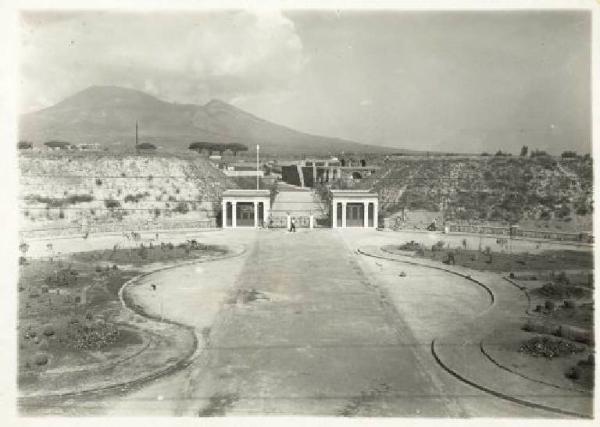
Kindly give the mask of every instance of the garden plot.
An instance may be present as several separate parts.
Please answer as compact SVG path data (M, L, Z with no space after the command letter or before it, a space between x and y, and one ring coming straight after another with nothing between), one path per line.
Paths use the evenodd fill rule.
M138 275L141 268L186 260L210 259L224 255L227 251L223 248L188 242L177 246L170 244L159 246L94 251L63 256L58 259L22 259L19 281L18 356L18 382L21 396L61 393L108 386L112 383L133 379L161 369L193 351L195 336L190 331L175 325L152 321L124 309L119 298L119 289L129 280ZM123 269L124 263L134 268Z
M451 265L458 265L480 271L508 272L524 271L529 272L534 271L557 271L575 269L593 269L593 251L561 250L549 250L534 254L528 253L511 253L508 242L502 251L494 250L490 247L475 249L468 249L467 241L463 240L462 245L451 246L450 243L441 240L430 246L427 246L414 241L410 241L395 245L386 245L381 249L390 253L425 258Z
M593 277L588 270L556 273L551 271L531 272L524 274L511 274L512 280L528 294L530 301L529 316L521 326L521 331L507 331L494 336L497 345L486 343L486 351L501 364L508 366L523 375L562 387L590 392L593 387L594 365L594 343L593 322L594 316Z

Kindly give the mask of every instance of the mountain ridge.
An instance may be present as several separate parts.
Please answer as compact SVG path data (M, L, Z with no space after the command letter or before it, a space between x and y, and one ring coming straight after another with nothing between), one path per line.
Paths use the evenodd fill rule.
M165 148L185 149L193 141L205 141L219 143L229 143L236 142L248 145L260 144L263 151L294 154L330 154L343 151L350 152L401 152L405 150L369 145L343 139L310 134L268 121L219 99L212 99L203 105L191 104L181 104L165 101L139 90L114 86L92 86L67 97L54 105L37 111L21 115L19 123L19 138L39 144L52 139L66 140L73 143L96 143L107 147L133 146L135 139L135 121L139 123L140 142L151 142Z

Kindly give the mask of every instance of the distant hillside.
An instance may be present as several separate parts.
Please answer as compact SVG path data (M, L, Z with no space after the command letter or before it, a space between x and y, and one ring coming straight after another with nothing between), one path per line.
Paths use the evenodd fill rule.
M251 146L259 143L263 152L298 154L325 154L342 152L403 152L387 147L371 146L340 139L307 134L264 120L219 100L213 100L203 106L198 105L169 103L137 90L108 86L94 86L80 92L51 107L35 112L22 115L19 125L20 139L33 141L38 145L48 140L64 140L74 143L94 143L115 148L133 146L135 138L135 121L139 121L141 142L151 142L163 148L186 148L192 141L203 141L225 143L238 142Z

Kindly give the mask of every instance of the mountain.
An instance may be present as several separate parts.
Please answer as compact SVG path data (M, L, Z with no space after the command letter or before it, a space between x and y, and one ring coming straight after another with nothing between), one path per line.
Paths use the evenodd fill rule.
M239 142L248 146L252 152L252 145L260 144L262 152L293 154L324 154L342 152L397 152L401 150L361 144L351 141L308 134L269 122L219 100L212 100L205 105L179 104L167 102L137 90L111 86L93 86L67 98L53 106L20 116L19 135L21 140L32 141L39 145L48 140L64 140L74 143L96 143L114 148L133 147L135 142L135 121L139 123L139 142L151 142L163 148L185 149L192 142L199 141L224 143Z

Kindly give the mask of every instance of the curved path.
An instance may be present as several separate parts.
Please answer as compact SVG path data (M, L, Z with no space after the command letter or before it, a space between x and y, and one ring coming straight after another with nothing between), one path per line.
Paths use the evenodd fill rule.
M428 260L393 254L375 247L368 247L359 250L362 254L379 259L400 263L403 269L417 265L436 270L446 270L449 274L465 276L482 284L494 295L493 304L475 316L467 316L468 321L458 324L451 330L437 330L437 336L431 335L431 350L436 362L452 375L475 388L495 396L533 408L541 409L557 414L578 417L592 417L592 395L574 390L566 390L512 373L493 363L483 350L482 341L491 337L492 332L501 325L519 330L523 322L522 315L527 309L528 301L518 289L510 285L498 274L476 271L456 266L444 266ZM447 310L452 308L448 307L441 317L447 317ZM462 312L468 305L458 307ZM435 286L440 287L441 282L437 281Z
M486 290L459 276L402 266L407 276L399 279L398 263L359 256L355 250L363 240L335 230L300 230L296 233L261 230L227 230L218 232L189 234L204 243L243 244L248 248L244 256L195 266L182 266L146 276L145 280L157 284L157 292L152 294L145 285L132 289L135 299L147 312L192 326L203 343L190 365L177 373L157 380L134 392L72 403L71 413L127 415L266 415L271 414L373 416L557 416L543 411L503 400L461 382L440 367L431 354L431 341L434 337L453 334L490 307L490 298ZM364 240L376 242L383 233L365 232ZM104 238L103 245L112 244Z

